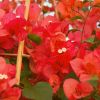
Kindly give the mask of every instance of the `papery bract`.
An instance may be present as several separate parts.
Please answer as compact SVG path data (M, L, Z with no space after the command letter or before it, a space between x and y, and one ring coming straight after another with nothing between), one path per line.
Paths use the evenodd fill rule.
M26 38L27 34L26 30L24 28L27 24L26 20L22 18L16 18L12 20L3 27L12 35L15 35L19 41L20 41Z
M93 92L93 88L92 85L87 82L81 82L83 83L76 81L78 80L73 79L69 78L71 79L66 79L64 82L63 87L65 95L70 99L68 100L75 100L73 99L77 100L80 99L89 95Z
M77 58L71 61L71 64L72 68L76 74L80 79L81 81L85 81L90 80L92 76L99 76L100 70L99 63L100 65L100 59L96 58L93 53L90 53L84 57L84 59Z
M49 82L53 89L53 92L56 93L60 87L60 80L58 76L56 75L51 75L50 80L49 78Z
M100 41L100 31L98 31L96 32L96 36Z
M15 78L15 74L16 70L15 71L15 66L10 64L6 64L5 59L1 57L0 58L0 67L1 65L0 70L0 99L5 100L10 100L10 98L15 98L12 100L19 100L19 98L21 94L21 90L18 88L13 88L13 87L16 83L17 82ZM18 94L16 94L17 91Z
M40 12L41 10L39 6L37 5L39 4L34 3L30 5L29 18L30 22L36 22L37 21L39 16L40 16ZM16 11L17 15L21 16L23 19L24 15L25 7L26 6L22 5L18 7ZM32 14L32 12L33 12L33 13Z
M19 88L13 87L15 88L11 88L7 89L4 93L1 94L3 95L0 95L0 99L3 100L19 100L21 95L21 90Z

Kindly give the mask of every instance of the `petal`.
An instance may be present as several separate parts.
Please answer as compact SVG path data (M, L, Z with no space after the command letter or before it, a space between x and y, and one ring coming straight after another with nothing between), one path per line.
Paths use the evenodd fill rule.
M21 95L21 90L19 88L13 87L15 88L8 88L5 92L4 91L0 97L0 98L4 98L1 100L19 100Z
M5 72L6 69L7 71L5 59L2 57L0 57L0 72L1 74Z
M3 42L7 41L6 40L9 36L9 34L6 30L2 29L0 31L0 43Z
M75 89L79 83L77 80L73 79L69 78L71 79L66 79L64 82L63 86L64 92L66 96L66 97L71 98L73 94L75 91Z
M53 92L56 93L60 87L60 81L59 77L55 74L54 74L50 77L49 82L53 89Z
M83 98L90 95L93 91L93 88L91 84L87 82L83 82L79 84L76 89L78 89L78 90L80 94L81 95L77 94L77 92L73 94L74 97L78 99Z
M83 66L83 60L79 58L77 58L75 59L70 62L71 66L75 73L78 77L82 74L84 73L84 69L82 68Z

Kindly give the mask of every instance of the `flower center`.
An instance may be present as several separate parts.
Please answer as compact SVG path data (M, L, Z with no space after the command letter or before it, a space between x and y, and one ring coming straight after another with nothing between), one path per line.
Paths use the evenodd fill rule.
M8 79L8 76L5 74L0 74L0 78L1 80L4 79Z
M20 16L16 16L16 18L20 18Z
M58 53L60 54L66 52L68 50L64 47L60 49L58 49Z

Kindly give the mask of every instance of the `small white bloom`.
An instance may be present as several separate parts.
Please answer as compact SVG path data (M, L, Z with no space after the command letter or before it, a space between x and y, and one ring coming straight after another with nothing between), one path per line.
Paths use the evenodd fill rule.
M59 49L58 52L59 54L63 53L62 49Z
M73 29L72 25L69 25L69 30L72 30Z
M16 18L20 18L20 16L16 16Z
M49 23L52 23L52 21L49 21Z
M72 40L71 42L76 42Z
M96 24L97 28L100 28L100 22L99 20Z
M1 73L0 75L0 79L3 79L3 75Z
M63 52L66 52L67 50L64 46L62 49Z
M66 38L66 41L70 40L67 36Z
M0 74L0 79L7 79L9 77L5 74Z
M0 0L1 3L3 0Z
M45 3L44 1L44 6L52 7L52 4L47 1Z
M14 0L9 0L9 2L12 2Z
M8 79L8 76L4 74L3 75L4 79Z

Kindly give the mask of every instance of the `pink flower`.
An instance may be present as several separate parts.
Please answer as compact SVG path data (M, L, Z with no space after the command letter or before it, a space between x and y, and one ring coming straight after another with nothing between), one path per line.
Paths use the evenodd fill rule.
M21 93L21 90L18 88L14 88L12 87L16 84L15 73L16 73L15 66L10 64L6 64L5 59L1 57L0 58L0 67L1 65L0 70L0 99L3 100L12 100L10 99L5 99L7 98L14 97L19 98ZM15 100L19 100L17 99L12 99Z
M41 10L39 6L37 5L39 4L34 3L30 5L29 17L29 21L32 22L36 22L38 19L40 15ZM21 16L23 19L24 15L25 7L26 6L22 5L18 7L16 11L17 15Z
M22 18L16 18L12 20L6 24L5 24L4 28L12 35L14 35L18 38L16 39L20 41L24 39L25 39L27 35L27 31L24 29L27 24L26 20Z
M90 95L93 91L93 89L92 85L87 82L78 82L77 80L73 79L69 78L71 79L66 79L64 82L63 86L64 92L67 98L68 96L69 100L77 100L85 97Z
M100 31L98 31L96 32L96 36L100 41Z
M56 42L54 44L54 51L52 53L51 62L53 62L52 65L54 67L59 71L62 73L69 73L69 71L70 67L69 69L71 59L75 56L76 51L75 46L75 44L70 41L62 41L56 40Z
M9 88L4 91L6 92L4 92L0 95L0 99L3 100L19 100L21 95L21 90L19 88L13 87L15 88Z
M100 65L99 67L100 63L100 59L94 55L93 51L92 53L87 54L84 58L85 59L76 58L70 62L71 64L71 66L76 75L78 76L81 81L85 81L91 79L93 75L94 76L99 76L100 72ZM98 52L98 57L100 55ZM95 53L97 56L96 52L95 50Z
M51 75L51 76L49 80L49 82L53 89L53 92L56 93L60 87L60 78L55 74Z

